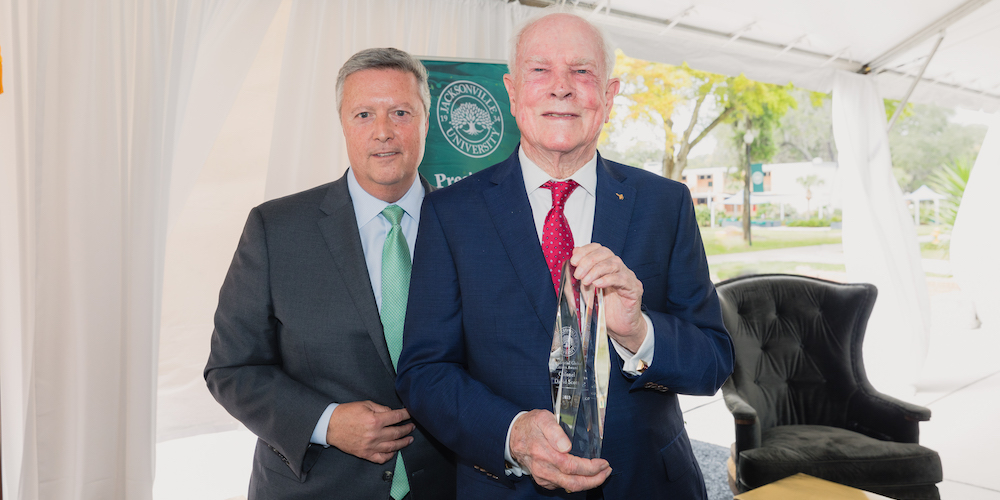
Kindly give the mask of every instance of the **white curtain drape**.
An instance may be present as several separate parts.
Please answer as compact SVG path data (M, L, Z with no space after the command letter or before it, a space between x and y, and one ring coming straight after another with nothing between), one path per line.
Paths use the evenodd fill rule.
M1000 289L996 286L1000 279L1000 261L997 257L996 243L1000 240L996 234L996 190L1000 183L1000 115L996 115L984 140L965 189L953 230L950 246L950 258L954 274L963 292L973 301L978 316L984 327L1000 331Z
M832 109L834 133L843 183L843 244L848 277L851 281L873 283L878 289L878 298L868 326L864 344L864 363L870 379L878 390L899 396L909 396L927 353L930 320L929 297L914 226L902 198L902 192L892 172L885 111L874 77L838 71L834 83Z
M0 98L0 355L4 499L144 499L152 495L157 344L164 247L170 203L181 203L208 150L197 146L216 131L228 112L226 101L241 82L278 3L274 1L105 0L97 2L39 2L27 0L0 0L0 44L3 48L5 93Z
M282 0L242 85L238 90L231 110L215 139L204 165L176 218L172 217L166 245L160 331L157 403L157 443L205 434L240 429L237 423L208 391L202 373L210 351L210 338L219 292L250 209L262 202L284 42L292 0ZM157 449L157 473L153 498L220 499L246 494L245 480L228 494L208 495L214 488L200 488L200 496L162 490L167 485L189 485L193 491L197 488L182 471L208 469L208 465L191 460L191 446L176 443ZM242 464L247 471L250 454L244 452L244 460L235 459L228 462ZM228 461L214 452L211 460ZM237 453L236 447L227 447L224 453ZM173 449L182 449L183 453L169 453Z

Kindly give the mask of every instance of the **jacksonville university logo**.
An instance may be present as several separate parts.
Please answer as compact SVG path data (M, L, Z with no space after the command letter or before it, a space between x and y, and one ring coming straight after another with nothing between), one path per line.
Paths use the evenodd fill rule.
M501 111L495 98L482 86L471 81L459 80L448 85L441 93L435 109L439 126L447 141L457 150L467 156L474 158L482 158L493 152L500 144L504 131Z
M562 337L563 351L566 357L574 357L580 348L581 339L579 334L575 334L572 326L567 325L562 327L560 332Z

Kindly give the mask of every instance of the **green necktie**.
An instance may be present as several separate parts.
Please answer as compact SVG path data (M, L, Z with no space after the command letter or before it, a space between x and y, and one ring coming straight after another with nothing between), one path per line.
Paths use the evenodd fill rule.
M389 205L381 213L392 225L385 239L382 254L381 290L382 300L380 314L387 346L394 368L396 367L402 347L404 323L411 269L410 253L400 223L404 210L397 205ZM410 491L403 460L402 455L398 453L390 491L392 499L400 500Z

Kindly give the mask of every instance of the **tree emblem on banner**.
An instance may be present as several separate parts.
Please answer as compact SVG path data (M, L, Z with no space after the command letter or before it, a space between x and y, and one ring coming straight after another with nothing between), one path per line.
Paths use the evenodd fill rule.
M474 158L482 158L493 152L500 145L504 128L502 112L494 96L484 87L474 82L466 80L460 80L450 83L440 94L435 110L439 126L449 144L464 155Z

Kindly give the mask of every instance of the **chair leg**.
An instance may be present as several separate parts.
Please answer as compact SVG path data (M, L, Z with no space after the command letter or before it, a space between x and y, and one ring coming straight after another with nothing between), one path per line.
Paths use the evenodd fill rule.
M737 485L736 478L736 471L734 462L731 456L727 460L727 475L728 483L733 495L737 495L742 493L739 489Z

